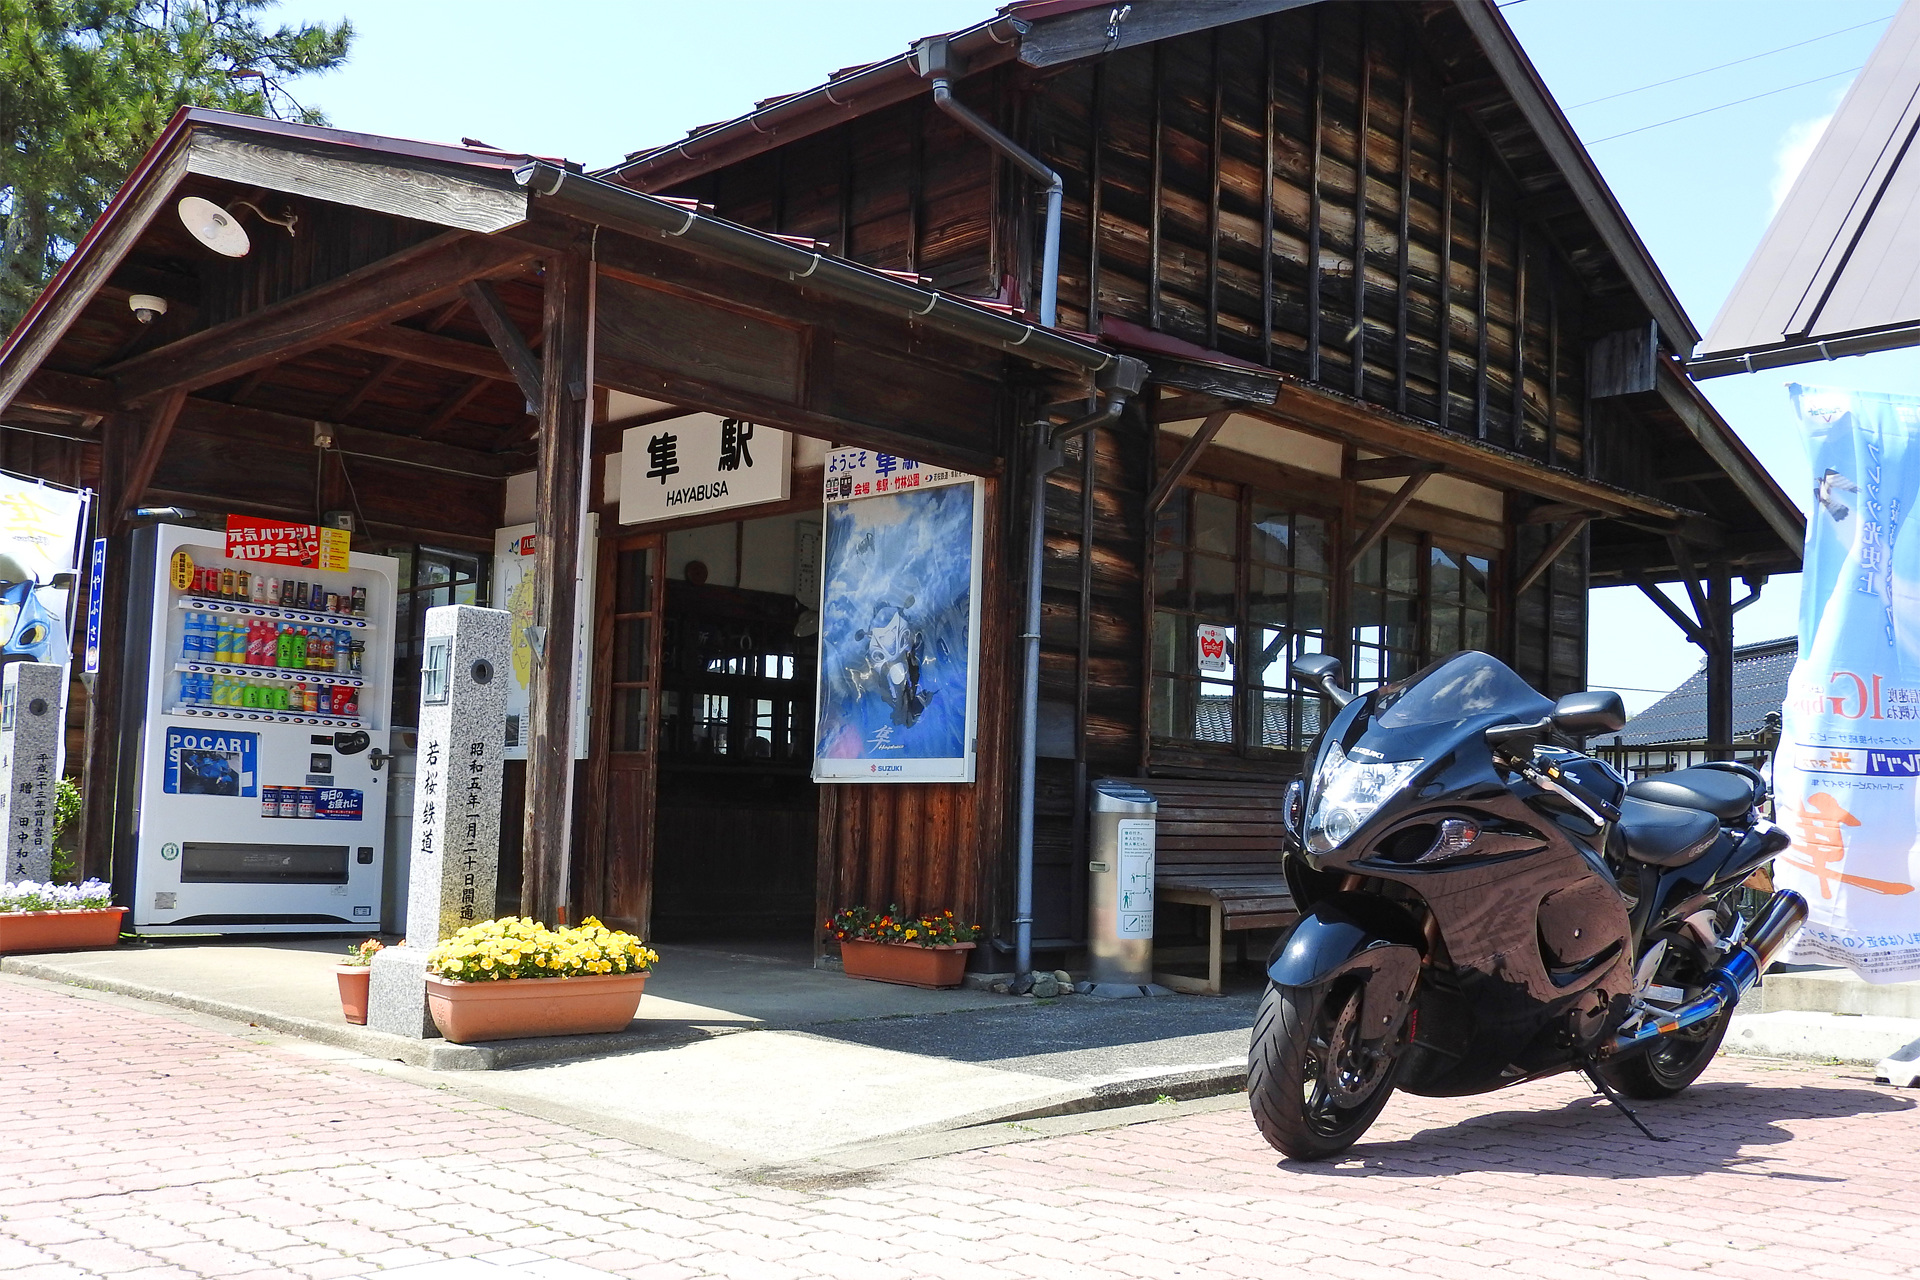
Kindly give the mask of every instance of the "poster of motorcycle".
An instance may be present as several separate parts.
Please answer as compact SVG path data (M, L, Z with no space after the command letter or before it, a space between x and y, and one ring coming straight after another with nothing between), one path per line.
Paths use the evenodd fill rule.
M1794 842L1775 862L1775 883L1805 896L1811 915L1786 958L1794 962L1845 965L1874 983L1920 979L1920 735L1920 527L1909 514L1920 500L1920 398L1793 385L1789 389L1812 466L1797 661L1789 680L1774 771L1778 818Z
M820 638L813 778L819 782L885 782L974 781L983 485L973 476L870 450L840 448L827 455L821 572Z
M27 661L65 666L70 660L70 604L89 495L0 472L0 662Z

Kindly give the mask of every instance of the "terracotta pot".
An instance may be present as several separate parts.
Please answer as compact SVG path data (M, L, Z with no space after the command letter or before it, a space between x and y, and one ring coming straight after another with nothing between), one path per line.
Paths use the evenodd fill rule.
M847 976L931 989L953 988L962 984L967 952L975 948L974 942L925 947L911 943L887 943L844 939L840 944L844 969Z
M426 979L428 1003L433 1021L447 1040L457 1043L565 1035L618 1032L625 1029L635 1016L647 976L646 972L563 978L512 979L476 982L452 981L429 974Z
M370 978L370 967L362 965L340 965L335 968L343 1016L349 1024L366 1025Z
M64 951L116 946L119 938L121 920L126 907L40 912L18 912L0 913L0 954L14 954L26 952Z

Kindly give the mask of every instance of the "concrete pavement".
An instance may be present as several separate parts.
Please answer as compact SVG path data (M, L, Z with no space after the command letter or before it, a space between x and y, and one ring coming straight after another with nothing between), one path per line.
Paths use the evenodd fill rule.
M894 1279L903 1274L963 1274L985 1280L1176 1276L1223 1280L1293 1271L1340 1280L1373 1280L1385 1273L1447 1278L1702 1277L1844 1279L1915 1274L1920 1235L1910 1190L1920 1176L1920 1117L1912 1093L1873 1086L1853 1070L1725 1057L1693 1091L1642 1110L1669 1142L1651 1145L1575 1080L1557 1078L1470 1100L1397 1097L1351 1159L1316 1167L1283 1163L1256 1137L1240 1099L1222 1098L987 1127L956 1152L957 1134L843 1171L737 1174L378 1072L333 1050L259 1031L239 1037L198 1015L148 1010L118 997L1 979L0 1268L13 1280L397 1277L401 1280L593 1280L594 1276Z

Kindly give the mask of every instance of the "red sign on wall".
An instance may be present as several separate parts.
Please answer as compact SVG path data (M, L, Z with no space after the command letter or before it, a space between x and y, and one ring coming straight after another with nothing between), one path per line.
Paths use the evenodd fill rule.
M348 568L349 538L347 531L308 524L292 524L231 514L227 519L226 550L227 558L343 572Z

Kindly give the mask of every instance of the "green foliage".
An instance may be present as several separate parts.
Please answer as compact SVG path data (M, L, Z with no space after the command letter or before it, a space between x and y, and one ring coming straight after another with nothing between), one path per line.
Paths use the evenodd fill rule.
M276 0L0 0L0 333L11 328L178 108L192 105L320 124L322 115L292 99L287 80L343 65L353 33L349 22L264 28L258 15Z
M82 796L78 783L69 777L63 777L56 783L54 823L53 879L60 883L74 883L78 874L78 866L73 844L82 807Z

